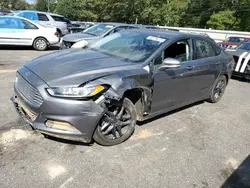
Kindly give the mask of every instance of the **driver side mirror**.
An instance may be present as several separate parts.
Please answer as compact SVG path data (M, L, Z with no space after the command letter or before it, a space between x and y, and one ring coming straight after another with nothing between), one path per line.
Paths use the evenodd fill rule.
M166 69L173 68L179 68L181 66L181 62L179 60L172 58L167 58L165 59L164 59L162 64L159 68L160 71L162 71Z

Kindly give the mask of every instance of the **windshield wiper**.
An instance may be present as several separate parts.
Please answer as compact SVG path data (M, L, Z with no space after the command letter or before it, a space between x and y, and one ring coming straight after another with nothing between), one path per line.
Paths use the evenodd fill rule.
M86 32L82 32L93 36L97 36L97 35L92 33Z

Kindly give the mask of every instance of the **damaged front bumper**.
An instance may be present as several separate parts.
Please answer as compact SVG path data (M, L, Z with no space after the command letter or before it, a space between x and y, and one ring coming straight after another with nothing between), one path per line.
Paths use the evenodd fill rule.
M92 137L96 127L103 115L104 111L100 106L93 101L74 101L63 99L59 99L47 96L40 107L35 107L29 104L25 99L20 92L19 93L15 87L14 95L11 99L19 115L30 125L36 130L41 133L47 135L68 140L77 141L88 143L92 141Z

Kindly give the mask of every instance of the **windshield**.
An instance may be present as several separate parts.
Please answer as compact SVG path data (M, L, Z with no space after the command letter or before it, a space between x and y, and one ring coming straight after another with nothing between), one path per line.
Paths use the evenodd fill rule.
M148 58L151 54L163 44L167 39L163 37L154 35L153 34L134 32L119 32L121 33L116 33L106 37L91 45L90 49L100 52L125 61L139 62L143 61Z
M242 44L242 45L237 48L239 49L246 50L250 50L250 43L246 43Z
M99 24L95 25L83 31L85 32L83 33L87 33L92 35L99 36L105 34L105 33L115 27L113 26L115 25L107 24Z

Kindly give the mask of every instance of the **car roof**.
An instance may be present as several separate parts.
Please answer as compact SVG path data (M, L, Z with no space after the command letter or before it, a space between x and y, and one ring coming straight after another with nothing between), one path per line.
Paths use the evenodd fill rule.
M117 27L118 26L135 26L133 24L129 24L114 22L101 22L96 24L108 24L113 25Z
M171 31L160 29L148 30L150 29L139 28L141 29L125 30L128 32L140 32L145 34L149 34L150 36L150 34L159 35L166 38L180 38L182 37L193 38L195 37L205 39L212 40L211 38L197 34L193 34L192 32L192 34L186 33L175 31Z
M47 14L53 16L57 16L64 17L64 16L57 14L46 12L39 11L29 10L18 10L20 11L15 11L19 13L20 12L31 12L40 13Z

